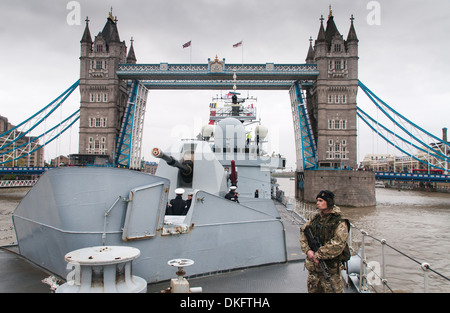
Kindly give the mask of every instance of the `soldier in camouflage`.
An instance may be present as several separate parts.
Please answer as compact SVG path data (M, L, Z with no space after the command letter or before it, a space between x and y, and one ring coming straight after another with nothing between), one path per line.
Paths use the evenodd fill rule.
M350 225L348 221L342 218L340 208L334 205L334 194L327 190L323 190L316 196L318 213L314 215L311 219L300 228L300 242L302 250L307 256L305 262L305 266L309 273L307 283L308 292L313 293L324 293L333 292L333 288L337 293L344 293L344 283L340 273L343 268L342 261L348 259L350 256L347 243L348 233ZM321 247L315 252L309 247L307 239L304 233L306 226L309 226L315 238L317 235L320 239ZM329 269L330 276L333 287L323 274L323 272L319 265L319 260L324 260Z

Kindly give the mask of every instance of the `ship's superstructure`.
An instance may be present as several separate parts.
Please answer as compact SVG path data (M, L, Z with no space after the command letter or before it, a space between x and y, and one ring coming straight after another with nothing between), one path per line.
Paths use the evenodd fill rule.
M202 138L210 143L212 150L221 164L229 171L236 170L236 182L229 180L228 185L236 184L240 195L246 197L253 197L257 195L260 198L270 199L274 196L272 188L271 171L285 168L286 159L279 154L269 155L265 148L268 143L267 137L269 130L257 117L256 97L240 97L240 93L236 91L236 74L234 74L234 89L225 95L215 97L210 105L210 120L209 125L204 126L202 130Z

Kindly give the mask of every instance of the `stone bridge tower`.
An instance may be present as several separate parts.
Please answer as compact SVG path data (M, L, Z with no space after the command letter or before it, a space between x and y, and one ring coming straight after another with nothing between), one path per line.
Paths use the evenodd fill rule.
M116 73L120 63L137 63L133 47L133 41L127 56L127 47L124 41L120 41L117 25L117 18L113 17L111 10L102 31L92 40L89 28L89 20L86 18L86 26L81 40L80 73L80 81L79 85L81 94L80 111L79 153L72 156L73 162L79 164L112 164L116 148L116 140L118 136L128 98L128 92L126 82L120 80Z
M363 207L376 205L374 172L367 172L352 170L357 168L357 117L358 65L358 40L353 22L353 15L351 19L349 31L346 40L340 33L336 26L332 12L331 7L325 29L323 24L324 20L321 16L318 35L313 47L311 40L306 62L317 64L319 73L317 80L306 92L307 102L307 108L317 146L317 169L306 170L299 175L301 183L297 188L297 197L308 202L316 202L315 198L320 190L327 189L335 193L335 201L336 205Z
M306 63L317 63L319 75L314 85L307 94L308 110L314 135L317 141L318 168L357 168L357 131L356 100L358 88L358 40L353 23L353 15L346 41L337 29L331 8L325 30L322 16L318 35L313 48L311 43L306 59Z

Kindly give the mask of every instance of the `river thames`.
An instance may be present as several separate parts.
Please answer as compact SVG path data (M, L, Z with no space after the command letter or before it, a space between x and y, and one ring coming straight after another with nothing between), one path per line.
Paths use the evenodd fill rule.
M410 191L382 188L376 188L376 207L354 208L341 207L344 216L349 219L358 229L352 230L352 245L357 251L360 247L362 236L358 230L363 229L370 235L378 239L385 239L388 244L401 251L421 263L425 262L429 263L432 269L447 277L450 277L450 194L441 193ZM386 248L386 275L389 287L394 291L419 292L424 292L424 273L419 264L397 253L390 248ZM30 188L0 189L0 245L14 244L16 240L12 223L12 215L15 208ZM381 253L381 246L379 242L366 236L365 243L367 259L377 273L380 273ZM450 292L450 282L431 272L429 282L429 292ZM284 178L277 178L278 183L293 205L300 206L299 202L294 199L294 181ZM380 280L374 275L369 275L370 280L377 290L382 290Z

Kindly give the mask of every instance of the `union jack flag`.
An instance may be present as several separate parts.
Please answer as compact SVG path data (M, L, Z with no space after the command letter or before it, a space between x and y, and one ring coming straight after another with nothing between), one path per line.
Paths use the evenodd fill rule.
M241 41L233 45L233 49L234 48L241 46L243 42Z
M186 42L185 45L184 43L182 47L185 48L189 47L191 45L191 41Z

